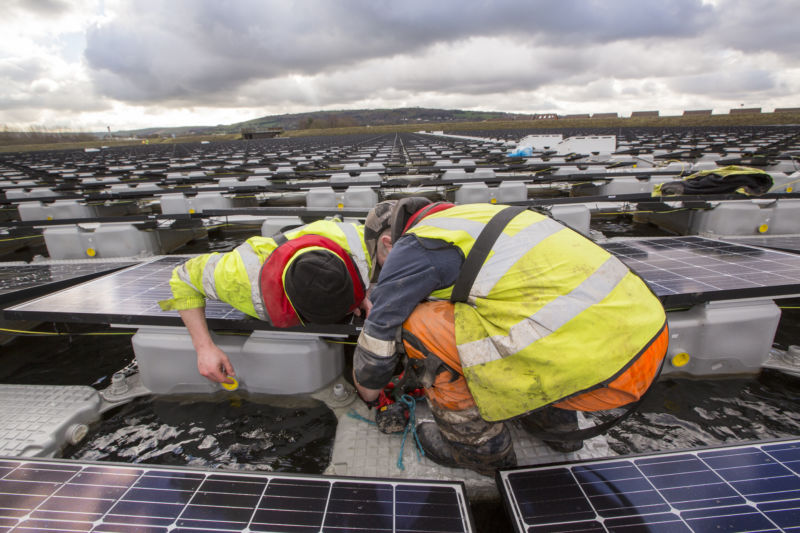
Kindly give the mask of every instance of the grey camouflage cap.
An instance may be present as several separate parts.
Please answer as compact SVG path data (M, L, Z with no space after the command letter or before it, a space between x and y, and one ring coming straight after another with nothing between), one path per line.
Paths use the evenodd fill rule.
M365 222L364 235L365 245L370 256L373 267L370 282L376 282L380 269L377 263L377 250L378 238L384 231L390 227L391 219L391 215L398 200L385 200L377 204L370 211Z

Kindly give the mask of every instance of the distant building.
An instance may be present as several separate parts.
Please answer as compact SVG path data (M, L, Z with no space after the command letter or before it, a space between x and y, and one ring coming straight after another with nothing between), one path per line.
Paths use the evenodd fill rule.
M708 109L710 110L684 110L683 115L683 116L687 116L700 115L707 116L712 114L712 110Z
M787 112L796 113L800 112L800 107L791 107L789 108L777 108L773 111L776 113L780 113Z
M732 114L757 114L761 113L761 108L732 108L734 109L730 109L729 113Z
M533 120L556 120L558 119L558 115L554 113L544 113L540 114L535 114L532 116Z
M631 118L642 117L659 117L659 111L655 110L657 111L636 111L632 112L631 117Z
M280 135L284 132L283 128L277 127L275 128L258 129L254 128L242 128L241 132L242 138L250 140L254 139L271 138L276 137Z
M598 118L602 119L609 118L618 118L618 114L615 112L612 112L608 113L595 113L590 116L594 119Z
M570 114L563 117L565 119L587 119L591 118L589 113L584 113L586 114Z

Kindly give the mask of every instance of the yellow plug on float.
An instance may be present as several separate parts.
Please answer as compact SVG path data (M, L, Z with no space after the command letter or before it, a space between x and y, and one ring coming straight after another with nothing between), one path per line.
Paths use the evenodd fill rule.
M224 382L221 383L221 386L225 389L229 391L233 391L237 390L239 386L239 383L234 376L227 376L227 379L232 381L232 383Z
M686 365L690 360L690 355L685 352L681 352L674 355L671 359L671 364L675 367L682 367Z

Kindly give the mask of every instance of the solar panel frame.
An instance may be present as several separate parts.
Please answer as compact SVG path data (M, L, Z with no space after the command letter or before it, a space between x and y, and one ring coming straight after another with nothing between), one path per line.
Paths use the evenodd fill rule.
M23 531L48 529L84 531L283 531L287 532L320 531L474 532L474 524L464 484L458 481L402 480L225 471L207 471L186 467L168 467L156 465L125 465L114 463L88 463L63 459L57 460L0 457L0 527Z
M792 438L765 442L747 443L721 447L704 447L698 449L507 469L498 471L495 478L509 516L517 532L562 531L650 531L654 532L701 531L773 531L796 530L800 525L800 439Z

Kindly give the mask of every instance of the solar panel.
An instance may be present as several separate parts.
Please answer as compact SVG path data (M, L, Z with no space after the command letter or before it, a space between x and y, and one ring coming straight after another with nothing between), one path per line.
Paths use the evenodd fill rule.
M792 235L751 236L724 236L725 241L754 246L764 247L791 252L800 252L800 235Z
M80 263L26 264L0 264L0 304L32 297L54 291L68 285L87 280L135 264L131 261L88 261Z
M6 308L3 315L9 319L30 319L50 321L147 325L182 326L182 322L177 311L162 311L157 302L172 297L169 282L173 268L184 262L189 256L177 256L160 257L88 282L26 302ZM205 312L209 327L219 329L265 330L274 329L269 323L252 318L221 301L207 300ZM348 325L315 325L304 328L287 328L287 331L297 331L346 335L356 333L355 327Z
M787 441L646 456L636 458L594 461L555 466L522 468L497 472L498 485L513 523L519 532L596 531L656 532L707 531L794 531L800 526L800 440Z
M646 281L649 286L665 305L692 305L699 302L737 298L770 297L800 293L800 255L694 236L612 241L601 246L617 256Z
M261 531L282 532L433 532L473 532L473 525L463 484L437 481L408 481L396 482L364 478L341 478L294 475L271 475L231 472L207 472L189 469L91 464L62 461L0 459L0 529L27 532L47 530L70 531L155 532Z

